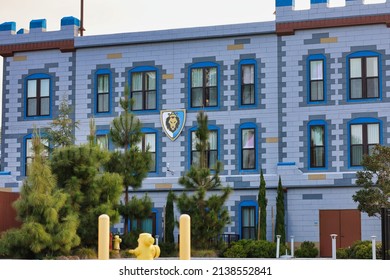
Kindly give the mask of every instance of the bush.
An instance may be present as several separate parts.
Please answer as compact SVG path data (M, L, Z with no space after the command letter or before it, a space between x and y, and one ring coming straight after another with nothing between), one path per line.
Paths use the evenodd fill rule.
M342 259L372 259L372 241L366 240L364 241L358 241L354 243L351 247L337 249L336 253L336 257ZM381 245L380 243L376 243L376 256L377 260L382 258L381 253Z
M252 240L244 239L233 243L223 252L222 256L228 258L276 258L276 243L263 240ZM286 250L287 247L283 244L280 244L279 252L283 254Z
M95 250L91 248L79 248L75 250L75 255L79 257L79 259L97 259L97 254Z
M174 243L167 242L163 242L159 244L160 250L161 251L160 256L163 257L176 257L178 254L178 252L176 248L176 244Z
M121 249L135 249L138 245L138 241L139 235L141 232L140 230L135 230L121 236L122 241L121 244Z
M294 256L298 258L313 258L317 257L319 252L314 243L309 241L305 241L301 243L300 248L299 248L295 251Z

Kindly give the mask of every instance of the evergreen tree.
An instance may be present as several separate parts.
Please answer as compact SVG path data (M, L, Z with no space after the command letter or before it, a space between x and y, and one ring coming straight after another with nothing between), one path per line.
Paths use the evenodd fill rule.
M191 239L194 247L202 249L208 248L210 239L216 238L230 221L228 210L223 206L231 192L231 188L222 186L219 175L221 170L221 164L218 160L211 174L208 164L209 136L208 123L208 116L202 111L197 115L198 128L196 132L196 136L197 140L196 149L199 154L199 163L192 165L187 173L179 179L179 184L183 185L187 191L195 192L190 196L185 192L178 197L177 202L177 206L182 214L189 214L191 218ZM220 192L220 195L216 194L208 195L210 191Z
M275 231L275 235L279 235L281 235L280 242L282 244L284 244L286 239L285 228L285 219L284 198L284 190L282 186L281 177L279 176L278 188L277 188L276 209L276 218ZM275 240L276 240L276 236L275 236Z
M56 149L54 148L69 146L73 144L75 139L74 132L75 129L78 128L79 122L74 122L70 117L73 107L69 106L68 100L64 97L60 104L58 117L54 119L51 123L49 128L46 133L52 149Z
M167 200L165 210L165 221L164 238L164 242L169 243L174 243L174 230L175 226L174 215L174 202L175 196L172 190L168 193Z
M80 225L77 232L80 237L83 246L92 247L97 247L98 227L98 217L102 214L108 214L112 223L119 221L119 215L117 210L122 190L122 177L118 174L106 172L102 167L109 158L108 152L101 149L96 145L85 144L78 146L71 146L57 149L52 153L51 164L53 172L57 175L58 181L58 186L71 196L68 211L79 213Z
M264 177L263 172L261 169L260 179L260 183L258 195L258 206L260 211L259 219L258 221L260 230L258 233L258 240L266 240L266 229L267 231L266 224L266 219L267 215L266 210L267 205L266 190L266 183Z
M129 200L129 187L135 190L141 187L143 181L147 176L151 162L151 157L147 148L146 151L141 151L137 145L142 139L143 134L141 131L141 122L135 115L131 113L132 100L128 98L129 94L129 90L126 86L124 97L120 101L120 105L122 109L122 113L112 121L112 124L110 130L110 136L112 141L117 147L122 148L122 151L117 151L111 154L110 161L105 165L106 171L115 172L122 175L123 179L123 186L125 194L125 208ZM125 235L128 231L128 222L129 216L127 216L128 211L124 208L120 208L123 210L120 214L124 217L125 222L124 229Z
M25 180L21 190L20 197L14 204L19 218L23 223L20 229L15 229L10 231L3 236L0 247L3 254L10 256L25 258L41 258L65 254L69 254L72 248L79 245L80 239L76 233L78 225L77 215L65 211L68 195L64 192L56 188L56 179L47 163L43 154L43 147L39 136L36 134L32 140L33 146L33 150L35 155L30 167L28 176Z

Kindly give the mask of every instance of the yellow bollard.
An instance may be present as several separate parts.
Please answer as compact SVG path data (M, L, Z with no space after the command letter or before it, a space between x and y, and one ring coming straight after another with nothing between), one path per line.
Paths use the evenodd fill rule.
M108 215L104 214L99 216L98 227L98 259L101 260L108 260L109 258L109 252L110 234L109 229L110 223L110 219Z
M190 260L191 256L191 225L190 216L186 214L184 214L180 216L180 230L179 228L180 234L180 241L179 239L180 244L179 248L180 260Z

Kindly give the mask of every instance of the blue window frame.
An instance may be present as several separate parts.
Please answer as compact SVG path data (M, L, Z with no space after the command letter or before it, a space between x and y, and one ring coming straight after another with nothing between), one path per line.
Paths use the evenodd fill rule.
M95 76L96 76L95 82L96 86L95 87L96 91L95 96L96 96L95 107L95 113L98 114L106 114L111 112L112 87L112 79L111 70L101 69L96 72Z
M153 208L152 209L152 213L147 218L140 220L142 219L132 219L134 220L129 219L129 232L134 231L139 231L147 233L149 233L153 236L159 235L158 234L158 230L157 225L160 221L157 209Z
M34 74L27 77L25 81L26 88L25 93L25 117L34 119L37 118L51 118L51 107L52 85L52 79L50 75L44 74Z
M308 68L307 74L308 86L307 103L321 103L326 102L326 97L327 99L326 92L327 92L326 87L326 57L320 53L315 55L310 55L307 59L307 70Z
M381 93L382 89L381 84L381 55L378 53L370 51L358 51L347 56L347 80L348 78L347 87L347 101L375 101L381 99Z
M349 161L349 167L360 167L364 155L370 155L374 146L382 143L382 121L374 118L358 118L353 120L348 123L348 128L349 130L348 135L349 149L348 147Z
M245 123L240 126L239 146L240 156L240 160L239 162L241 171L258 171L258 147L257 132L257 128L256 124L252 123Z
M239 78L238 76L240 87L239 85L240 106L246 106L244 107L252 106L256 106L257 102L257 64L256 60L248 59L240 61L239 66Z
M157 171L157 131L153 129L149 128L142 128L141 131L143 134L141 141L138 143L138 147L141 151L145 152L149 147L149 152L151 156L152 161L151 162L149 170L150 173L156 173Z
M309 146L308 144L309 150L308 149L309 156L309 169L327 169L327 123L322 120L313 120L308 123L308 140Z
M213 170L215 169L215 165L219 159L220 154L219 144L220 146L219 137L219 128L215 126L210 125L208 128L210 133L209 134L209 148L207 152L207 164L210 169ZM189 156L190 160L189 163L189 167L194 164L196 165L199 164L199 160L200 156L199 152L196 149L197 140L196 133L197 127L189 129L189 138L190 136L189 147L190 154Z
M157 110L158 106L158 69L154 67L148 66L141 66L135 68L131 70L129 74L130 87L130 96L134 101L132 108L133 111L141 112L144 111L153 111Z
M240 212L239 215L240 235L240 239L256 239L257 224L258 218L258 207L257 202L253 201L243 201L240 203L239 210Z
M220 73L219 65L215 63L211 62L203 62L194 64L189 67L189 100L190 108L195 109L213 109L218 108L219 104Z

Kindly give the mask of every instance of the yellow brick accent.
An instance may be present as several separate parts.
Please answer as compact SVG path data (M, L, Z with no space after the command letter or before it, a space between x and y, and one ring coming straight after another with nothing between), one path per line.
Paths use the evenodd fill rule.
M26 61L27 60L27 56L14 56L13 59L13 61Z
M324 44L327 43L337 43L338 41L338 37L331 37L329 38L322 38L320 39L320 43Z
M163 183L159 184L155 184L155 188L158 189L170 189L172 188L172 184L166 184Z
M227 46L227 50L240 50L244 49L244 44L235 44L233 45L229 45Z
M107 54L107 59L117 59L122 58L122 53L114 53L110 54Z
M270 137L266 138L266 143L278 143L279 140L278 137Z
M3 187L5 188L1 187L0 190L0 192L12 192L13 191L12 188L7 188Z
M162 77L163 80L174 79L174 74L163 74Z
M326 174L309 174L308 177L309 180L326 180Z

